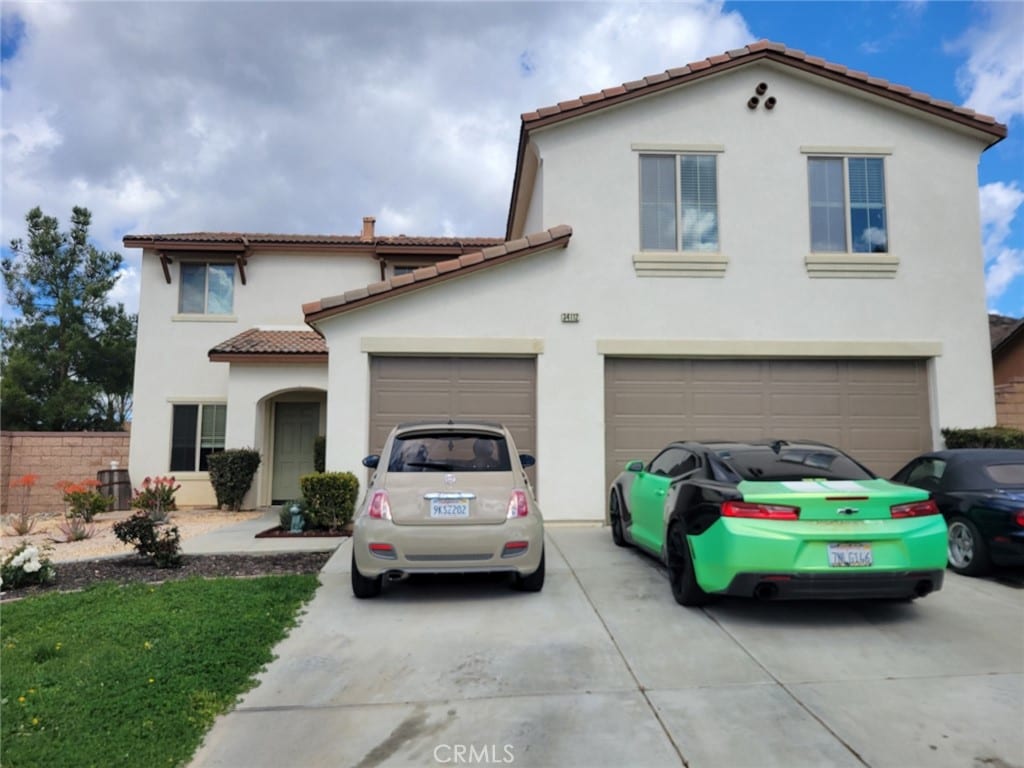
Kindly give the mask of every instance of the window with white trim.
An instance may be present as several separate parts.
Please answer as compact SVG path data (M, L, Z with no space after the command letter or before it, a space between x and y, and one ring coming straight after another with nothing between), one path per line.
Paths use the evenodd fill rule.
M811 240L811 252L888 253L888 241L884 167L884 159L876 157L808 157L808 174Z
M233 295L235 266L230 263L181 262L180 274L179 304L178 311L182 314L230 315L233 311Z
M717 159L715 155L695 154L641 154L640 159L640 235L642 250L657 250L703 252L716 252L720 250L719 239L717 192Z
M173 409L170 471L208 471L207 458L211 453L224 450L226 426L226 404L174 404Z

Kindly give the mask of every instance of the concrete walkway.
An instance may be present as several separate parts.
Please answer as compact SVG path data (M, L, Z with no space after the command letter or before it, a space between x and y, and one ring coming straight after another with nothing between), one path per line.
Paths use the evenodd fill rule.
M193 768L352 767L504 764L527 767L766 768L832 767L877 768L1024 766L1024 736L1019 721L1024 698L1024 593L1010 584L948 575L945 589L913 604L885 602L768 603L726 599L703 610L680 608L672 599L663 569L649 557L613 545L606 528L551 524L546 535L548 580L541 594L515 593L503 580L486 577L415 579L387 587L376 600L354 600L349 586L350 540L345 539L323 569L319 590L258 681L231 712L218 719L193 761Z
M277 506L266 509L261 517L235 524L226 526L186 540L182 544L182 553L190 554L264 553L306 551L334 551L347 537L335 537L255 538L257 534L280 525L279 515Z

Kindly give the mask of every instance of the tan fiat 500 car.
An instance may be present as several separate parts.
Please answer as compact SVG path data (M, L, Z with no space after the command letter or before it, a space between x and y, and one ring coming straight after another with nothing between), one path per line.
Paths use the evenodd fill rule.
M533 456L517 453L510 433L503 425L473 422L445 423L427 422L400 424L390 433L381 455L367 456L362 464L375 470L364 500L354 519L351 588L358 599L378 596L384 580L397 581L410 574L439 573L507 572L514 574L514 587L524 591L541 591L545 575L543 520L524 469L534 463Z

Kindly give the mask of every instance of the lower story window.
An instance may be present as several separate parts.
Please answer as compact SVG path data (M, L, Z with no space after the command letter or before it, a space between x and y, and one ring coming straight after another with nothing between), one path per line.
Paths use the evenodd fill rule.
M173 406L172 438L170 471L208 471L207 457L211 453L224 450L225 444L226 416L226 404L182 404Z

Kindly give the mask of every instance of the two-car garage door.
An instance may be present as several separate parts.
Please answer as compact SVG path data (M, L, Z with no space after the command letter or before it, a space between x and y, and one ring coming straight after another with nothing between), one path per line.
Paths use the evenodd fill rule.
M932 449L927 369L925 360L751 360L606 358L605 371L606 485L630 459L650 459L661 447L674 440L797 438L817 440L841 447L878 474L889 475L918 453Z

